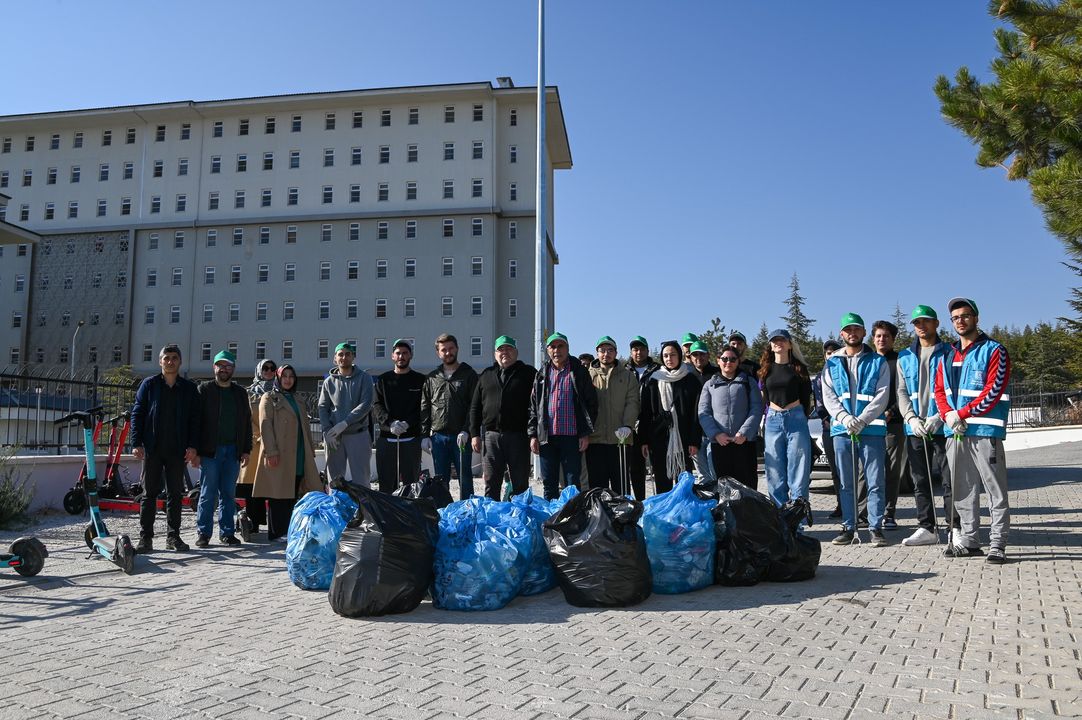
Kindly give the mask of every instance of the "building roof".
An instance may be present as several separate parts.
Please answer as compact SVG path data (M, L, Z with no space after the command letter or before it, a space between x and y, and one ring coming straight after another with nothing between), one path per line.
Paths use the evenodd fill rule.
M0 245L31 243L37 242L40 238L38 234L15 225L9 223L5 221L0 221Z

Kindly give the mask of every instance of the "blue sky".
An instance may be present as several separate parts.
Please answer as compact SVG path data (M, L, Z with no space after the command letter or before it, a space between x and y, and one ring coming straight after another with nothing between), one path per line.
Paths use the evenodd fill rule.
M937 75L967 65L984 78L994 53L993 22L980 2L790 2L547 0L547 81L560 87L575 166L556 178L557 327L570 336L573 351L587 350L599 334L611 334L623 344L635 333L659 340L707 328L713 316L751 336L762 322L779 326L789 277L797 271L816 333L831 334L844 311L859 311L868 322L922 302L940 309L956 293L977 299L985 325L1034 323L1068 313L1064 298L1077 279L1061 265L1062 245L1046 231L1025 184L1007 182L1002 171L978 169L970 142L941 120L932 87ZM519 86L536 83L536 3L529 0L350 2L265 2L189 0L183 3L36 0L6 3L5 75L0 114L177 100L513 78Z

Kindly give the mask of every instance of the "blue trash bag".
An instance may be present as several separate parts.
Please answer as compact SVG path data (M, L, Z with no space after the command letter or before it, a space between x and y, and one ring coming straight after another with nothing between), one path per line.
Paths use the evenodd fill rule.
M653 578L653 591L662 594L684 593L710 586L714 580L715 547L714 522L710 511L717 502L710 498L700 498L694 493L695 479L691 473L683 472L672 491L647 498L644 502L644 510L640 523L643 529Z
M563 489L557 498L550 501L550 507L553 515L557 514L571 499L580 494L578 487L569 485Z
M434 563L433 599L435 607L450 610L475 611L501 609L520 593L524 575L528 569L532 543L531 533L523 508L507 503L497 502L485 497L474 497L452 504L440 510L439 532Z
M542 530L542 524L552 516L551 502L533 495L532 490L528 489L523 493L511 498L511 504L522 508L526 515L533 535L528 568L523 578L520 595L527 596L543 593L555 587L557 583L555 569L552 564Z
M346 524L354 517L358 506L346 493L336 490L330 495L320 492L309 492L296 503L290 521L285 555L288 573L292 582L302 589L329 590L333 577L338 543Z

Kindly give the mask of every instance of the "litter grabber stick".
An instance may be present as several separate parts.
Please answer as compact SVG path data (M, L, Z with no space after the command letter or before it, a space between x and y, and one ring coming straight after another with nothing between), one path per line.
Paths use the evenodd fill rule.
M467 449L469 437L466 432L460 432L456 438L458 444L460 465L459 470L460 496L462 495L462 489L467 468L471 473L472 479L472 466L468 467L466 463L469 461L472 465L472 457L467 460ZM470 495L473 494L471 489ZM461 498L466 500L466 497Z
M626 426L621 426L616 429L614 433L618 441L619 455L619 471L620 475L619 486L619 493L623 496L628 496L629 492L629 481L627 477L627 462L626 453L628 440L631 436L631 429Z
M854 433L850 433L851 447L852 477L853 517L853 526L854 544L861 544L859 532L859 518L858 485L859 475L858 471L857 450L857 445L859 441L859 436Z
M958 534L958 543L955 542L956 491L956 478L952 473L951 482L951 509L949 514L948 535L948 547L960 546L960 530ZM956 432L953 434L952 453L955 459L953 470L958 467L958 456L964 434Z
M937 515L935 507L935 499L928 446L929 440L927 436L922 438L922 445L924 453L929 490L929 499L933 516L933 525L936 538L936 545L940 544L940 539Z

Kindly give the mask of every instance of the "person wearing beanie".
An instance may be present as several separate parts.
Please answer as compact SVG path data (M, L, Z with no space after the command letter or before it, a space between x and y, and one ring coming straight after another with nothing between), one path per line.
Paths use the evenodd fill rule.
M370 488L370 468L373 424L371 415L374 399L374 382L368 373L355 366L356 347L348 342L342 342L335 347L335 365L321 384L317 407L326 453L326 471L329 482L344 477L348 470L351 482Z
M589 488L608 488L619 495L628 492L627 479L621 476L620 452L623 445L625 459L629 448L633 447L633 429L639 415L640 406L638 380L635 373L618 364L616 342L608 335L598 339L596 347L597 358L589 368L590 377L598 398L598 410L596 422L586 452Z

